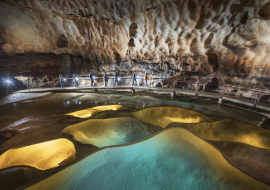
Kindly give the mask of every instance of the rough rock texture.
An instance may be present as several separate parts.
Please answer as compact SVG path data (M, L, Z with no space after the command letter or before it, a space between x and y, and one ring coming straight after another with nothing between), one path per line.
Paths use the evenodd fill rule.
M141 121L162 127L162 128L166 128L169 124L174 122L185 123L192 123L209 122L214 121L213 119L207 116L195 111L180 108L176 107L154 107L150 108L147 108L130 114L130 116L135 118Z
M137 120L133 118L125 117L127 118L98 119L90 119L86 121L73 125L66 127L62 132L72 135L74 139L84 144L91 144L98 147L102 147L116 145L120 145L130 143L141 140L152 135L147 131L147 127Z
M0 105L4 105L7 104L21 101L26 100L33 99L37 98L51 95L51 93L33 93L29 94L25 93L14 93L16 94L12 94L7 96L0 99Z
M127 109L126 108L121 106L122 105L106 105L104 106L99 106L78 111L66 114L66 115L70 115L75 117L84 118L89 118L102 111L112 110L116 111L115 110Z
M210 122L194 123L171 123L167 128L174 127L179 127L184 128L188 130L194 134L206 140L229 141L242 143L256 147L266 149L270 149L270 131L266 129L260 128L259 127L242 122L230 118L219 121Z
M50 141L37 144L20 148L15 149L11 149L7 151L0 156L0 169L16 166L24 165L34 167L40 170L45 170L57 167L61 165L64 165L74 160L75 159L76 151L73 143L66 139L59 139Z
M100 150L93 154L47 178L36 183L25 189L29 190L44 189L49 189L53 190L62 189L115 189L163 189L167 190L174 189L218 189L225 190L229 189L234 190L257 189L259 190L270 189L267 185L247 175L228 163L219 151L208 143L184 129L178 128L171 128L163 131L156 135L137 143L126 146L110 147Z
M254 176L255 178L259 179L268 184L269 184L270 174L269 170L270 168L270 163L269 159L270 155L270 151L269 149L265 149L259 148L252 146L246 144L233 142L215 141L210 141L211 144L215 145L218 149L222 151L225 156L226 156L230 163L232 163L238 167Z
M199 71L204 74L214 73L218 76L227 76L227 78L244 78L243 83L256 83L265 78L270 74L268 59L269 59L270 38L268 37L270 13L270 0L226 0L222 1L212 0L119 0L112 1L104 0L77 0L73 1L63 0L50 0L46 1L36 0L0 0L0 56L16 56L16 54L41 53L68 54L83 57L82 62L89 60L89 65L95 65L96 70L114 70L145 69L150 72L152 70L167 71L172 70L176 72L180 70Z

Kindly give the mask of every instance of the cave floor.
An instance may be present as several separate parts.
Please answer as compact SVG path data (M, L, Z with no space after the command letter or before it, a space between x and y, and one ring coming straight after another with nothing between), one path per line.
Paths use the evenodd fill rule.
M130 94L130 92L117 92L113 94L103 93L82 93L84 92L72 93L63 92L59 93L52 93L48 96L41 97L34 99L29 92L29 96L30 100L24 100L19 102L2 105L0 111L0 155L6 151L12 149L61 138L65 138L73 142L77 152L75 160L71 164L78 162L83 158L92 153L99 150L100 148L91 144L84 144L76 140L70 135L62 133L62 130L68 126L80 123L89 120L71 116L65 114L98 106L109 105L120 105L128 109L108 112L105 119L110 118L119 117L126 114L152 107L164 107L173 106L198 112L207 116L215 120L222 120L228 118L232 118L242 122L248 123L257 126L266 116L264 114L245 109L233 107L228 105L221 105L213 101L206 101L202 99L196 99L185 96L180 96L175 98L171 98L167 95L161 94L150 95L145 93ZM42 171L26 166L15 166L13 167L0 170L0 179L3 183L0 185L5 189L14 189L33 181L50 176L67 167L62 166L48 170ZM151 134L156 134L165 130L157 125L152 124L148 122L141 122L147 127L147 131ZM224 152L228 152L228 147L223 146ZM238 144L234 144L234 149L237 149ZM222 152L222 145L218 147ZM14 184L14 179L18 179L15 183ZM259 160L253 159L254 162Z

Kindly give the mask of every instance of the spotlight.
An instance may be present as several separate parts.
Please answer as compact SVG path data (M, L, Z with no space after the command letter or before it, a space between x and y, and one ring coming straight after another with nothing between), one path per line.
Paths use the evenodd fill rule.
M64 82L65 81L68 79L64 78Z
M12 82L10 80L6 80L6 83L10 84Z
M119 76L118 78L119 82L121 79Z
M69 104L69 101L67 101L67 104Z
M95 80L96 78L94 75L93 79Z
M74 79L77 81L80 79L77 77Z

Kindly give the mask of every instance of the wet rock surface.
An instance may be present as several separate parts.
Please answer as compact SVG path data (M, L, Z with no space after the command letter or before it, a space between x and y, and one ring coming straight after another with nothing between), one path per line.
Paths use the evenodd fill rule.
M240 98L258 98L259 94L254 88L270 88L269 43L270 0L228 0L224 1L210 0L79 0L72 1L66 0L0 0L0 74L1 80L0 96L24 88L50 87L59 86L59 71L66 78L70 78L74 72L80 76L79 86L89 86L88 74L90 69L96 77L101 77L106 70L109 79L108 84L113 85L115 71L119 71L122 85L131 85L132 71L138 70L138 84L143 84L145 72L149 74L149 85L165 88L184 88L190 90L202 90L208 92L222 92ZM169 99L162 97L165 93L153 97L140 93L131 96L115 90L115 94L40 94L36 93L26 94L19 93L6 96L0 100L0 156L10 149L18 149L47 141L65 138L74 144L77 154L70 173L84 171L85 165L81 168L76 166L81 158L88 164L87 159L98 164L89 166L87 175L80 178L74 188L85 189L79 182L95 183L108 175L108 168L115 173L108 179L116 179L109 183L100 183L95 186L105 190L105 184L114 184L114 188L124 184L118 173L132 174L159 168L156 172L144 172L146 181L134 178L137 183L152 188L156 185L165 189L172 189L177 186L186 189L269 189L264 183L269 183L269 140L268 136L269 118L257 112L219 104L210 100L206 101L197 98L183 97ZM98 151L98 155L109 152L106 156L94 158L97 154L91 154L105 144L84 144L78 141L71 135L62 132L66 127L79 124L88 120L113 120L117 118L127 118L129 115L141 120L144 131L142 138L161 132L159 137L150 138L148 142L159 142L148 145L147 141L126 146L120 144L134 142L124 138L116 148ZM1 189L14 189L39 178L53 177L55 173L65 168L64 166L44 171L24 166L17 166L0 170ZM128 109L98 112L84 118L78 118L68 114L99 106L120 104ZM179 128L165 129L172 122L181 122L181 127L194 132L194 124L182 124L200 122L206 129L194 135ZM208 132L213 125L205 122L224 123L212 132ZM58 186L53 183L45 183L42 188L52 189ZM268 93L263 93L261 101L269 105ZM119 138L124 136L112 129L109 133ZM13 84L7 89L6 81L10 76ZM102 79L97 78L94 83L98 86L103 85ZM68 79L65 86L73 86L72 80ZM139 160L145 165L132 165ZM227 84L225 89L220 86L220 82ZM107 159L104 165L100 164L103 158ZM187 136L195 141L184 140ZM154 163L160 167L149 167ZM254 177L264 182L255 181ZM190 179L197 179L194 184ZM172 183L176 186L165 186ZM169 167L171 172L165 172ZM179 164L179 160L186 164ZM113 145L107 142L106 146Z
M268 149L262 149L242 143L232 142L212 141L208 141L222 151L229 161L243 170L249 173L255 177L263 181L268 184L270 184L269 181L270 177L269 170L270 165L269 160L270 150Z
M174 187L184 189L188 188L193 189L197 187L204 189L255 189L269 189L269 186L262 182L247 175L233 166L226 160L218 149L184 129L180 128L170 128L139 142L127 145L108 147L91 154L79 162L61 171L26 188L27 189L47 189L72 188L82 188L91 186L91 189L109 189L114 187L118 187L140 189L150 189L154 188L173 189ZM60 178L62 183L58 182ZM107 178L103 177L106 174Z
M69 126L79 124L88 120L100 119L104 120L116 118L126 118L129 116L136 116L136 112L141 113L140 118L152 113L151 117L172 116L179 119L177 113L177 109L184 111L195 114L207 119L210 115L214 120L223 119L227 117L229 112L232 116L237 113L240 120L248 122L252 120L255 125L259 124L265 116L257 113L224 105L218 105L214 102L197 99L191 102L189 97L181 97L174 99L167 98L162 95L151 96L145 95L132 95L121 92L117 94L106 94L101 93L97 94L67 93L57 93L50 96L30 101L25 101L17 102L16 105L12 104L3 105L0 111L0 119L2 122L0 134L2 134L0 148L2 154L6 151L13 148L19 148L43 142L61 138L67 139L74 144L76 151L76 158L73 164L95 151L99 150L99 147L89 144L83 144L75 140L73 136L62 132L62 130ZM39 178L45 178L50 176L65 168L65 166L63 166L43 172L31 169L26 170L24 167L19 166L14 170L11 168L1 170L0 179L5 179L5 189L13 189ZM152 121L143 119L142 123L146 128L148 135L155 134L162 131L164 126L158 126L163 123L156 119ZM106 110L88 118L84 118L74 117L68 114L82 110L86 110L90 108ZM264 165L263 161L253 157L246 156L250 163L259 162L256 166L256 171ZM228 162L233 163L240 168L245 168L242 162L238 162L232 159ZM18 183L14 184L13 176L19 177ZM252 173L253 176L261 179L260 174ZM166 118L172 122L174 118ZM122 108L117 111L112 108ZM182 108L173 108L172 105L175 106ZM169 114L168 109L174 114ZM105 107L106 105L116 105L112 106ZM118 132L119 137L123 136ZM158 112L154 112L155 108ZM238 150L236 145L235 150Z
M269 57L269 40L268 36L269 26L268 20L269 14L269 0L256 1L250 0L244 1L228 0L230 1L184 0L174 1L170 0L154 1L137 0L109 1L105 0L99 1L90 1L82 0L71 2L66 0L48 1L32 0L10 1L2 0L0 4L0 60L5 59L10 61L3 63L2 68L16 61L18 56L38 53L51 55L56 54L55 61L46 61L46 56L34 61L33 71L42 70L42 75L58 76L47 71L51 67L56 73L61 66L68 64L65 57L70 56L79 60L72 63L70 68L62 72L68 75L73 72L84 73L94 70L99 74L103 71L117 70L128 71L136 69L153 73L156 77L161 75L165 77L171 74L177 74L181 71L194 71L207 76L224 78L232 83L236 79L242 84L255 84L261 87L269 87L269 65L266 61ZM25 61L9 69L22 76L29 62Z

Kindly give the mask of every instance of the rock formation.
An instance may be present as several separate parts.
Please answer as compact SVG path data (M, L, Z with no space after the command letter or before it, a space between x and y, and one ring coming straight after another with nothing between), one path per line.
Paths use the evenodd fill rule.
M198 188L205 189L230 189L235 190L256 189L260 190L269 189L269 186L258 180L251 177L230 164L224 157L220 151L207 142L184 129L178 128L171 128L163 131L139 142L128 145L124 145L115 147L113 146L101 149L68 167L51 176L25 188L29 190L41 189L39 190L48 189L54 190L61 189L84 189L90 187L93 189L110 189L116 187L122 187L125 189L157 189L161 188L166 189L194 189Z
M17 61L17 56L33 54L47 54L54 55L54 60L50 61L50 65L58 63L58 68L54 69L59 72L59 56L62 56L62 68L65 56L77 57L80 63L78 67L72 68L65 72L88 72L90 68L97 71L107 70L145 70L163 75L170 71L174 73L185 70L190 71L198 71L202 75L213 74L218 77L224 77L229 80L237 78L243 83L254 83L266 87L270 84L261 81L269 80L270 68L268 63L270 46L268 32L270 28L270 0L264 0L257 1L251 0L226 0L222 1L212 0L118 0L111 1L105 0L50 0L46 1L36 0L0 0L0 60L9 58L9 62L0 66L3 68ZM45 68L45 57L44 60L39 60ZM31 64L36 64L34 60Z
M119 145L131 143L139 141L152 135L147 131L147 127L138 120L129 117L123 118L119 118L103 119L90 119L86 121L73 125L66 127L62 132L72 135L75 140L80 142L84 144L91 144L98 147L103 147L115 145Z
M228 141L237 142L249 145L260 148L270 149L269 143L270 141L269 137L270 133L269 130L257 127L253 125L238 121L234 119L229 118L219 121L210 122L194 123L170 123L167 128L178 127L184 128L196 135L206 140L223 141Z
M102 111L112 110L116 111L114 110L127 109L125 108L120 105L108 105L106 106L99 106L78 111L66 114L66 115L70 115L75 117L84 118L89 118Z
M63 165L67 164L75 159L76 151L73 143L65 138L40 143L33 145L15 149L11 149L7 151L0 156L0 169L6 168L14 166L19 166L21 165L34 167L40 170L45 170L57 167Z
M213 119L205 115L195 111L180 108L176 107L152 107L150 108L146 108L144 109L130 114L130 116L135 118L141 121L162 127L162 128L166 128L169 124L173 122L186 123L192 123L209 122L214 121Z

